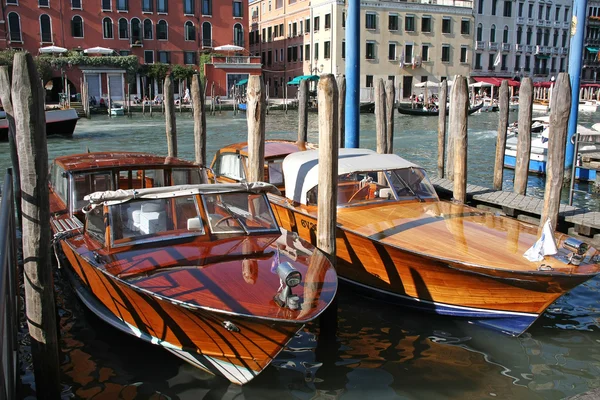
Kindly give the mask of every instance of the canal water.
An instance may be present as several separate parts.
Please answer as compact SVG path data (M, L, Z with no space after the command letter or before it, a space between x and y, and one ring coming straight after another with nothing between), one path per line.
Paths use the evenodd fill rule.
M63 280L59 272L56 277L61 334L63 398L104 399L346 399L483 399L488 398L559 399L600 387L600 277L585 283L559 300L521 337L514 338L456 319L416 313L356 295L342 285L339 293L338 332L333 340L319 338L318 323L308 325L261 375L248 385L239 387L194 368L159 347L144 343L106 325L84 307ZM155 114L154 118L114 118L96 116L90 121L80 119L73 138L48 138L49 158L76 152L108 150L140 151L167 154L163 117ZM397 153L435 173L437 151L436 118L398 116L395 121L396 130L394 148ZM468 183L492 186L497 114L482 114L469 117ZM208 159L223 145L247 140L245 115L224 114L207 117ZM297 114L293 112L271 112L267 119L267 138L296 138ZM190 114L178 114L178 144L180 157L193 160L193 122ZM22 332L21 368L24 398L35 398L35 387L26 335ZM373 115L361 115L361 147L375 148L375 123ZM576 204L597 210L600 203L595 195L577 195ZM543 196L543 179L530 176L528 194ZM7 143L0 143L0 172L10 165ZM316 113L309 116L309 140L317 142L318 130ZM590 115L580 114L580 123L588 127L597 121ZM512 189L512 172L505 172L505 189ZM511 121L518 117L512 112Z

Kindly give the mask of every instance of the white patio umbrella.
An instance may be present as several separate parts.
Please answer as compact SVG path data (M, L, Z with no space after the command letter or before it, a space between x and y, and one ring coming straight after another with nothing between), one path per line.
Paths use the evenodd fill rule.
M57 54L64 53L68 51L66 48L61 47L51 45L53 46L42 47L39 49L39 53L44 54Z
M114 53L114 50L110 49L111 48L99 47L93 47L91 48L85 49L83 52L86 54L96 54L109 55Z
M239 46L233 45L227 44L229 45L224 45L214 48L214 50L219 51L243 51L246 49L244 48Z
M428 88L439 88L440 86L440 82L426 81L413 85L416 87L421 88L425 88L424 101L424 103L426 103L428 98Z
M493 87L494 85L490 83L484 82L474 82L476 83L469 84L469 87L481 88L482 87Z

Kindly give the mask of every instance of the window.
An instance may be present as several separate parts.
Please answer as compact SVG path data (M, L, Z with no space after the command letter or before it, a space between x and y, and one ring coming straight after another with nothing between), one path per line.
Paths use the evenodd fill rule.
M202 15L212 15L212 0L202 0Z
M558 42L559 34L558 30L554 30L553 41L553 46L556 47L558 46Z
M150 50L145 50L144 53L144 60L145 64L153 64L154 62L154 51Z
M74 9L80 9L82 8L81 4L81 0L72 0L71 3L71 8Z
M326 59L330 59L330 41L325 41L324 44L324 58Z
M462 19L464 20L461 20L461 34L465 35L469 35L470 33L470 21L466 19Z
M331 14L326 14L325 17L325 29L330 29L331 27Z
M501 69L502 71L506 71L507 69L507 59L508 55L506 54L502 54L501 57Z
M116 0L117 8L118 11L128 11L128 0Z
M374 60L375 58L375 43L373 42L367 42L366 45L366 59L369 60Z
M544 32L544 46L548 46L549 44L550 35L550 31L549 29L545 29Z
M314 43L314 59L318 59L319 57L319 43Z
M413 15L406 15L405 18L405 30L408 32L414 32L415 30L415 16Z
M567 43L567 31L563 31L562 40L562 47L566 47Z
M559 5L557 5L555 11L555 21L559 21L559 18L561 6Z
M153 1L151 0L142 0L142 12L152 12L153 10Z
M537 29L536 34L536 45L542 45L542 40L543 34L542 29Z
M314 32L320 31L319 30L319 23L320 17L318 16L316 17L314 17Z
M448 34L452 33L451 24L452 26L452 21L450 17L444 17L442 20L442 33L447 34Z
M342 18L341 25L342 23L342 28L345 28L346 26L346 14L344 10L342 13Z
M111 19L107 17L103 19L103 35L104 39L113 39L113 24Z
M189 65L195 65L196 63L196 52L194 51L185 51L184 54L184 64Z
M528 6L528 18L533 18L533 9L534 5L533 3L529 3Z
M159 40L168 40L168 25L166 21L164 20L159 20L157 24L156 31L158 41Z
M412 62L413 54L413 45L411 44L405 44L405 58L404 58L406 63L410 63Z
M509 30L508 26L505 26L503 32L503 43L508 43L509 41Z
M530 57L528 57L526 56L525 58L524 71L530 71Z
M202 25L202 46L205 47L212 47L212 25L208 22L204 22Z
M519 71L521 66L521 57L520 55L516 55L515 58L515 71Z
M504 2L503 16L506 17L511 17L512 15L512 1L510 0L506 1L506 0Z
M482 69L481 60L481 53L476 53L475 56L475 67L473 67L477 70L481 70Z
M112 0L102 0L101 5L103 11L110 11L112 8L111 4Z
M365 16L365 28L368 29L375 30L376 28L376 19L377 21L376 14L374 13L366 13Z
M395 76L393 75L389 75L388 77L388 81L392 81L395 85Z
M421 53L422 55L422 61L425 62L429 61L429 49L430 45L428 44L423 44Z
M143 36L145 40L152 40L153 38L153 30L152 21L149 19L145 19L143 25L144 34Z
M83 38L84 36L84 27L83 20L80 16L76 15L72 18L71 24L72 32L72 37L77 38Z
M390 14L388 20L388 27L390 31L398 31L399 27L399 19L397 14Z
M118 52L120 56L127 56L131 55L131 52L128 50L119 50Z
M480 14L480 15L484 13L484 0L479 0L478 5L478 14Z
M346 58L346 42L344 41L342 41L341 48L341 58L344 59ZM308 46L307 44L306 46Z
M516 44L521 44L522 36L522 27L519 26L517 29L516 38Z
M308 61L310 58L310 44L305 44L305 48L304 52ZM281 61L284 61L282 56L281 58L280 56ZM283 51L283 49L280 50ZM281 56L283 55L282 53Z
M233 44L237 46L244 47L244 34L242 25L238 23L237 22L234 26L233 31Z
M170 52L166 51L158 51L157 54L159 63L169 64L171 63Z
M49 0L38 0L38 7L49 7Z
M550 20L551 6L552 5L547 5L546 10L546 20Z
M129 37L128 21L124 18L120 18L118 22L119 35L119 39L128 39Z
M297 62L298 60L298 55L297 46L293 46L291 49L292 51L292 61ZM327 44L330 42L326 42L325 47L326 50L327 48ZM325 58L327 58L326 56Z
M53 42L52 39L52 30L50 17L46 14L42 14L40 17L40 27L41 41L45 43L49 43ZM111 32L112 34L112 29Z
M305 33L309 33L310 31L310 19L307 18L305 21ZM281 24L280 27L280 32L283 37L283 24Z
M483 28L482 27L482 23L478 24L476 34L476 40L478 41L482 41L482 32Z
M450 46L448 45L442 45L442 62L449 62L450 60Z
M467 63L467 58L468 50L466 46L461 46L460 53L460 62L463 63Z
M194 0L184 0L184 15L194 15L195 11L195 4ZM203 6L204 8L204 4L203 2Z
M532 28L528 28L526 34L526 43L527 45L531 45L532 39Z
M494 24L492 24L490 31L490 42L496 42L496 28Z
M296 46L298 47L299 57L299 61L303 61L303 49L302 45L298 45L300 46Z
M488 59L488 69L489 71L493 71L494 69L494 60L495 54L489 54Z
M137 18L133 18L132 17L130 26L131 30L131 42L134 43L141 43L142 37L141 23L139 19Z
M518 17L523 17L523 13L524 3L522 2L520 2L518 6Z
M297 36L297 24L295 21L292 25L292 36L295 37Z
M373 87L373 76L371 75L366 75L366 87Z
M243 17L243 13L242 2L240 1L235 0L234 2L233 0L233 16L236 17Z
M395 61L396 59L396 43L394 42L390 42L388 46L388 60Z
M565 70L565 66L564 68L565 62L565 58L561 58L560 61L559 73L560 72L564 72Z
M421 21L421 31L426 33L430 33L431 31L431 16L422 16Z
M168 0L157 0L157 12L160 13L168 13Z
M194 41L195 39L195 28L193 22L187 20L184 26L184 37L186 41Z

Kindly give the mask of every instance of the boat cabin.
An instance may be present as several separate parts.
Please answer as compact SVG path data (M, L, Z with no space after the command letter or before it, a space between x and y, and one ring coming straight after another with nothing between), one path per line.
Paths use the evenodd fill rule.
M340 149L338 167L338 191L337 202L338 206L363 205L392 201L423 201L439 200L433 186L428 179L424 169L394 154L380 154L368 149ZM318 151L314 150L291 154L284 159L283 166L283 172L285 179L285 194L288 199L301 204L311 206L316 206L318 201Z

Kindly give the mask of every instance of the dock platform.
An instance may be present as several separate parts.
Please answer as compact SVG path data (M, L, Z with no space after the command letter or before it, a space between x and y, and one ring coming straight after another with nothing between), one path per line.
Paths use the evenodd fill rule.
M542 211L544 201L540 198L520 195L505 191L497 191L482 186L467 184L467 201L473 206L495 212L500 212L508 216L531 223L538 224ZM558 230L565 232L578 237L596 246L600 246L600 212L595 212L585 209L561 204L559 213ZM440 198L452 198L453 182L447 179L437 178L430 178Z

